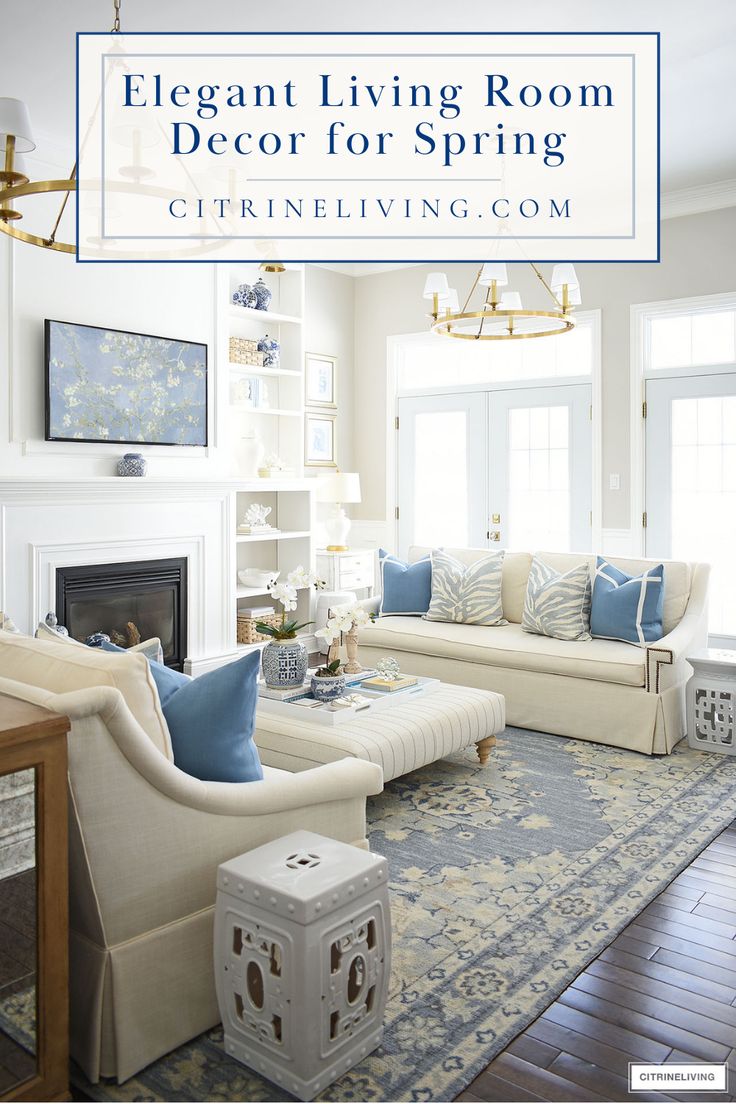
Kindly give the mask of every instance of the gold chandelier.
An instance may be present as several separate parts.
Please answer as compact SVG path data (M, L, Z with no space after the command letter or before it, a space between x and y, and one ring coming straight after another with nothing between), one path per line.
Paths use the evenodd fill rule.
M435 333L459 339L492 341L550 336L570 332L575 326L572 310L581 303L580 287L574 266L569 263L555 264L549 284L534 263L528 262L552 300L552 309L524 309L519 292L507 291L500 294L498 289L508 284L506 263L490 262L480 266L461 311L456 289L449 287L446 275L441 272L430 273L425 281L424 298L432 302L430 330ZM477 287L486 290L480 309L467 309Z
M31 129L28 109L22 101L14 98L0 98L0 151L5 153L4 169L0 173L0 231L18 240L44 248L75 255L77 248L75 244L56 241L56 235L71 192L77 190L76 162L67 178L61 179L32 181L15 167L15 154L30 152L36 148ZM63 193L63 199L51 233L46 237L22 230L13 224L24 216L12 207L12 201L23 196L56 193ZM117 34L121 31L120 18L121 0L113 0L114 18L111 33Z

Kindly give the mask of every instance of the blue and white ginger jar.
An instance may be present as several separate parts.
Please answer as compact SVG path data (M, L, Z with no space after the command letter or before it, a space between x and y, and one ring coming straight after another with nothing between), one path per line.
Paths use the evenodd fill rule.
M260 277L252 289L256 298L255 309L267 311L272 299L272 292Z
M238 286L232 295L232 303L249 308L255 308L257 305L257 296L254 289L251 285L245 283Z
M280 359L280 344L277 340L269 338L269 335L266 335L258 341L257 349L264 354L263 367L278 367Z
M117 466L117 475L123 477L145 477L147 470L147 461L142 454L131 452L123 455L119 460Z
M264 648L262 654L262 671L267 687L274 689L284 689L302 686L305 680L308 664L308 654L305 645L296 639L287 639L283 640L271 640Z

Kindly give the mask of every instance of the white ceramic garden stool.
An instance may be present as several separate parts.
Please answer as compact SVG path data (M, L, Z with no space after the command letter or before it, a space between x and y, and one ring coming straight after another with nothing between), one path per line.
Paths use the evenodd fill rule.
M693 674L688 683L686 692L687 706L688 744L691 748L728 754L736 754L736 651L717 649L702 649L687 657L687 662L693 666Z
M226 1052L301 1100L310 1100L380 1044L390 969L390 923L387 861L380 856L307 831L298 831L224 863L218 869L215 926L215 963L217 996L223 1025Z

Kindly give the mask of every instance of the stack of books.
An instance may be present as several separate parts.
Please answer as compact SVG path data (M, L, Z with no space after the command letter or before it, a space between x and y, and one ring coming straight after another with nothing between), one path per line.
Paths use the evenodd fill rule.
M379 676L369 678L363 681L362 685L364 688L387 693L403 690L418 684L418 677L410 675L399 675L397 679L388 680Z

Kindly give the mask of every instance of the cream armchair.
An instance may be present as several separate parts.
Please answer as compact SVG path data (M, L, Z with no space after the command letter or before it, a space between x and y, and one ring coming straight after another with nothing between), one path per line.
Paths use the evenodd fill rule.
M37 703L69 717L70 861L71 1053L92 1082L102 1075L124 1081L146 1064L219 1022L213 974L212 947L217 864L296 829L306 829L366 847L365 798L382 790L382 774L378 766L350 758L296 775L264 767L264 781L242 784L203 782L182 773L155 745L135 719L119 690L103 685L59 694L0 676L0 693Z

